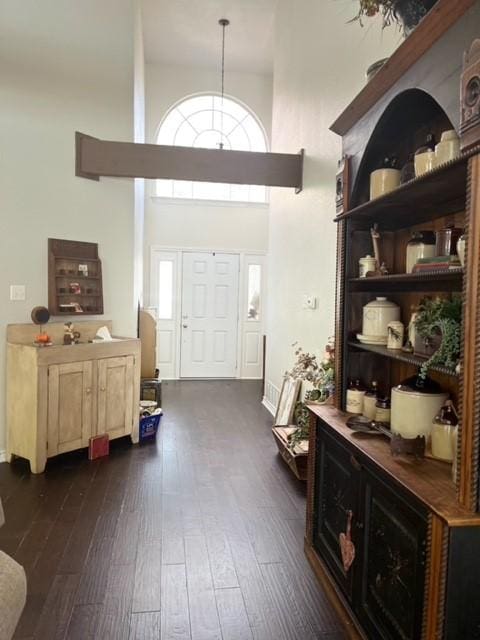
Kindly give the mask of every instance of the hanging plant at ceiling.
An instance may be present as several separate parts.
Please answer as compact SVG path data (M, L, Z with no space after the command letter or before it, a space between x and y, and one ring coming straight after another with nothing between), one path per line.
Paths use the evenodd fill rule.
M407 35L415 28L420 21L436 3L436 0L359 0L359 9L357 14L350 22L357 21L363 26L365 18L371 18L381 13L384 28L396 23L399 27Z

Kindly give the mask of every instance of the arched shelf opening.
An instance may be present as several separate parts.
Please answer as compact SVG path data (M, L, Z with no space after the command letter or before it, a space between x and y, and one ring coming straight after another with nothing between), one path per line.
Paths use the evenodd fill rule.
M444 110L434 98L425 91L418 89L409 89L396 96L387 107L380 118L368 143L360 163L352 193L351 206L355 207L369 201L370 174L375 170L382 167L383 159L393 157L397 158L397 168L401 169L408 161L413 159L413 155L418 148L424 145L429 134L433 134L437 143L440 139L442 132L455 128Z

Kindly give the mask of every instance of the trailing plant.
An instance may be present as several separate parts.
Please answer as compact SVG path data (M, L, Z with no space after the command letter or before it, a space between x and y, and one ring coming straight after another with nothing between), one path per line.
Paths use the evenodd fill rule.
M359 9L358 13L350 22L358 21L362 27L364 17L370 18L380 13L382 14L383 28L390 26L393 23L398 22L395 10L396 0L359 0Z
M305 391L304 401L297 402L295 409L295 420L298 428L289 438L289 443L292 447L302 440L309 439L309 414L306 403L310 401L324 402L334 394L334 338L329 338L322 361L318 362L316 355L305 351L296 343L292 344L296 358L293 368L284 374L296 379L300 379L313 387Z
M459 361L461 348L461 322L462 304L459 296L454 296L450 299L433 298L424 298L421 302L415 320L415 327L421 337L426 341L431 341L433 337L440 336L440 346L422 366L420 370L420 378L425 379L428 371L431 367L441 365L453 369L457 367Z
M382 27L384 28L396 23L402 31L406 34L423 18L431 7L435 4L435 0L359 0L359 9L357 14L350 22L358 21L363 27L363 19L373 17L380 13L382 17Z

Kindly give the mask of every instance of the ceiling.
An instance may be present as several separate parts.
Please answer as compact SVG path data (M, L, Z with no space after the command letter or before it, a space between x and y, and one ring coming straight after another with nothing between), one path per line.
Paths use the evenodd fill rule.
M226 28L225 66L227 70L261 73L273 73L273 39L275 7L277 0L142 0L144 34L145 56L147 62L219 69L221 53L221 28L218 24L219 18L228 18L231 24Z

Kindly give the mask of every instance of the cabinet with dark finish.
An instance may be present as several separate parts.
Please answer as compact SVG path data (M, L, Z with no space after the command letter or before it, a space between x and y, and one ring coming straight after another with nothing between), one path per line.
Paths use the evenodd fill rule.
M344 616L348 637L378 640L480 640L480 611L478 607L480 564L480 149L480 98L476 89L480 70L479 0L440 0L330 128L342 137L343 162L337 201L337 276L335 332L335 406L310 406L311 424L307 478L307 509L306 554L337 610ZM455 477L449 464L426 457L420 461L406 455L392 456L388 438L355 433L347 427L346 396L349 380L361 379L367 385L377 379L382 396L389 396L393 387L417 373L426 356L361 341L363 308L379 294L396 303L406 326L425 296L462 300L462 319L459 366L433 365L429 373L458 407L457 461ZM437 138L454 128L460 134L460 156L436 166L432 171L407 180L383 196L370 198L370 174L393 154L402 168L431 133ZM413 232L420 230L438 231L446 226L462 227L467 244L462 267L446 270L436 266L406 274L406 249ZM381 268L369 277L359 278L359 259L375 250L379 268L384 261L388 274Z
M396 640L421 637L423 613L427 535L428 521L426 510L420 507L416 508L366 469L362 484L362 507L359 515L363 520L363 535L362 546L359 550L358 586L354 603L354 609L369 637Z
M319 430L319 434L317 454L319 458L317 469L315 499L315 508L317 515L313 535L314 545L320 552L330 570L335 575L337 582L346 596L350 598L352 594L353 572L344 569L339 542L340 533L345 534L350 517L353 525L353 518L357 516L359 504L359 496L358 491L360 478L356 462L347 450L328 436L326 432ZM351 532L353 544L357 543L357 532L355 526Z

